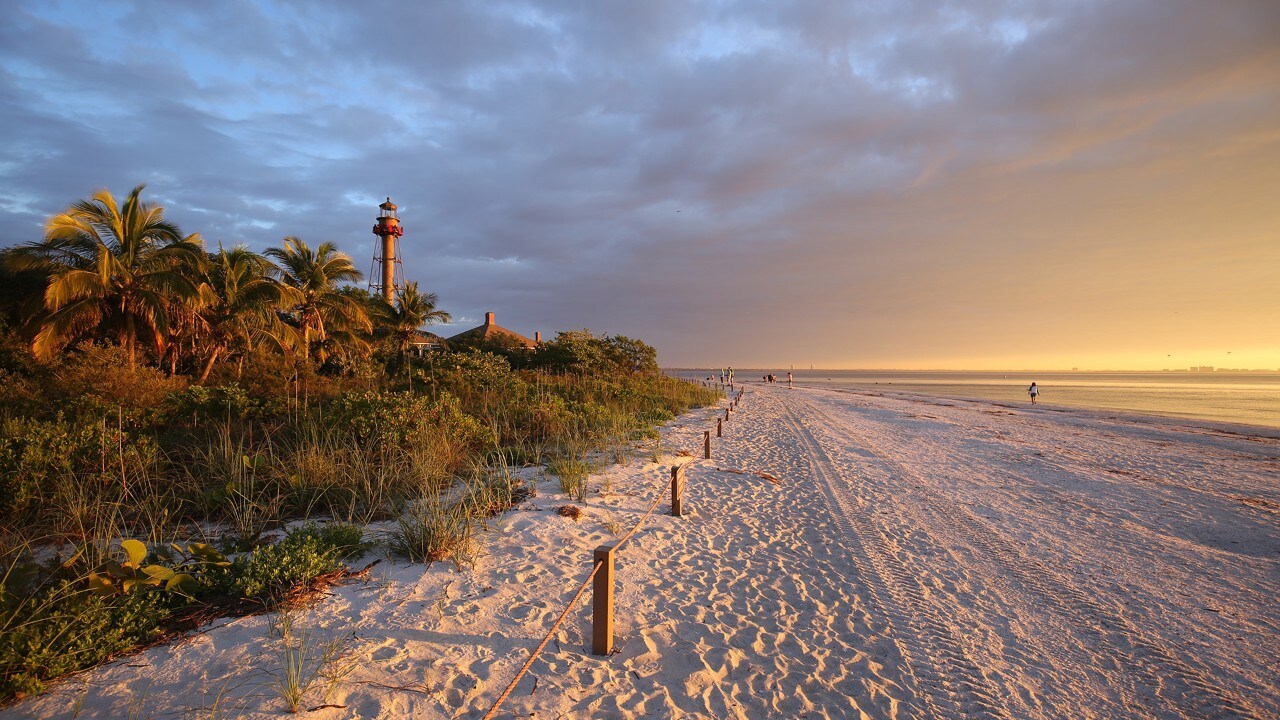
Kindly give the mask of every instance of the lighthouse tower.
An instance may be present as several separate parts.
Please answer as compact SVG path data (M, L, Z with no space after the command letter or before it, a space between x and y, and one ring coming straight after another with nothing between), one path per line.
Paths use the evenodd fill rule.
M403 229L398 218L397 207L389 198L379 206L379 215L371 232L381 239L375 248L373 263L369 277L369 291L382 295L390 304L394 301L396 287L403 284L403 265L397 250L398 240L403 234Z

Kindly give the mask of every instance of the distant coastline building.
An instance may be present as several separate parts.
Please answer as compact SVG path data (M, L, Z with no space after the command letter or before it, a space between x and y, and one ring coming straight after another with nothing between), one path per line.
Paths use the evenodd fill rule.
M496 324L494 312L486 312L484 324L449 337L446 341L451 345L458 345L482 347L488 345L497 345L507 347L517 347L521 346L528 349L535 349L541 340L540 333L535 333L536 339L532 339Z

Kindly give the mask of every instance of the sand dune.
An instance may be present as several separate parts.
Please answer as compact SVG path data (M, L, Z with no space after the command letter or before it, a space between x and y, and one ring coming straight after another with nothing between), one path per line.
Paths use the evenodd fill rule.
M567 501L547 479L536 497L494 522L474 570L383 562L370 581L337 589L301 619L322 637L349 637L350 672L313 696L307 718L479 718L503 689L589 568L590 553L634 524L675 462L689 462L686 517L655 513L617 559L617 654L605 659L589 655L589 610L577 610L506 703L500 717L878 718L1280 718L1280 439L1263 433L1155 419L912 396L752 386L710 461L668 455L658 464L639 458L594 477L585 517L576 522L552 512ZM279 664L267 617L225 621L175 646L147 651L65 681L49 694L0 711L0 718L79 717L279 717L282 704L271 687ZM700 450L702 431L714 425L714 411L704 409L664 428L664 447Z

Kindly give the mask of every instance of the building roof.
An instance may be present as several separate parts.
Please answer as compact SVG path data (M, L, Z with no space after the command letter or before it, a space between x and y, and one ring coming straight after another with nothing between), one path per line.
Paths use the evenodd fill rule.
M446 339L451 343L476 344L483 344L493 342L504 344L519 344L531 349L537 346L535 341L511 330L498 326L494 320L494 312L486 312L484 324L457 334Z
M417 330L410 344L419 347L423 347L429 349L447 349L448 345L446 340L437 334L422 330Z

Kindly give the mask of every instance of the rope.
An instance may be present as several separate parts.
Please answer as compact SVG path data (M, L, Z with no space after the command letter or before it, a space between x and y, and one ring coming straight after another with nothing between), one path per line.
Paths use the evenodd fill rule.
M592 570L580 586L544 638L534 650L512 680L493 704L481 720L491 720L549 642L592 581L602 566L602 562L595 562ZM664 485L660 484L654 499L648 509L635 525L613 547L614 552L618 551L634 534L656 508L664 495Z
M658 491L655 495L654 500L644 514L639 520L613 547L614 551L618 551L629 540L656 508L665 494L665 480L664 483L660 483L658 487Z
M595 562L592 570L580 586L546 635L534 650L509 684L504 690L484 716L482 720L491 720L504 702L520 681L549 642L592 581L602 566L603 562Z

